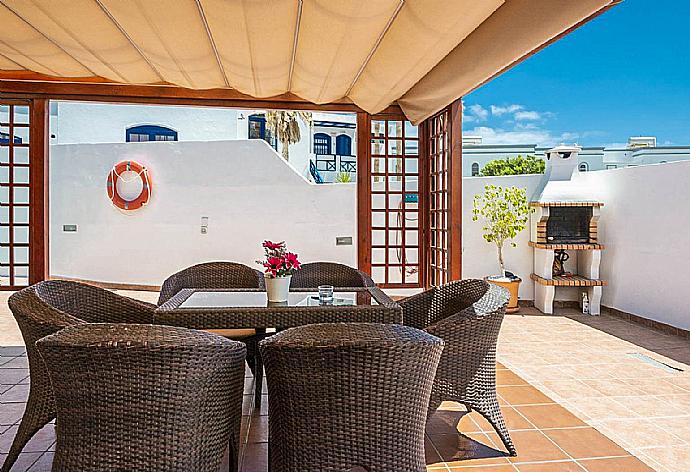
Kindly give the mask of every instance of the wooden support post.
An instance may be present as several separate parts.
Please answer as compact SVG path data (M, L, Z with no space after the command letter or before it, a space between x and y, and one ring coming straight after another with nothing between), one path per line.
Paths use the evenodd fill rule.
M49 124L49 100L42 98L32 100L31 105L30 132L30 192L29 239L30 243L29 256L29 283L33 284L49 277L49 248L48 244L49 236L49 142L50 133Z
M462 278L462 215L463 211L462 186L462 99L458 99L449 106L449 128L450 134L449 138L450 156L449 180L448 184L449 238L448 244L449 266L448 280L458 280Z
M371 116L364 112L357 112L357 119L357 231L358 235L357 239L358 269L371 275L371 174Z

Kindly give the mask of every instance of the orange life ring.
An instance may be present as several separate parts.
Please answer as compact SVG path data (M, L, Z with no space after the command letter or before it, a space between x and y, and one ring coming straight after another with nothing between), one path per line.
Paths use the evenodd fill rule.
M108 195L114 205L119 208L126 211L135 210L140 208L148 203L151 195L151 184L147 169L136 161L121 161L115 165L108 175L107 182L107 189ZM142 182L142 189L139 195L134 200L126 200L120 196L117 190L117 182L123 173L128 171L132 171L137 173Z

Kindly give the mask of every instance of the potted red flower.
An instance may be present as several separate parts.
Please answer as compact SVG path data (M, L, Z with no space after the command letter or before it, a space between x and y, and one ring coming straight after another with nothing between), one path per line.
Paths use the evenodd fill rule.
M263 266L265 275L266 289L268 297L268 301L275 302L280 302L287 301L291 279L293 274L302 267L301 266L297 254L288 252L284 241L276 243L266 240L263 244L266 259L256 262Z

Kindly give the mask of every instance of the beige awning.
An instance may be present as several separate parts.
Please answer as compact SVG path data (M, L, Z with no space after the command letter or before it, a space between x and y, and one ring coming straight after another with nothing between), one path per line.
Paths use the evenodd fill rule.
M290 92L318 105L346 98L370 113L379 112L397 100L411 121L419 122L572 27L612 4L612 0L126 0L1 0L0 13L0 79L17 77L18 73L34 73L67 81L88 78L127 84L170 84L193 89L229 88L262 99Z

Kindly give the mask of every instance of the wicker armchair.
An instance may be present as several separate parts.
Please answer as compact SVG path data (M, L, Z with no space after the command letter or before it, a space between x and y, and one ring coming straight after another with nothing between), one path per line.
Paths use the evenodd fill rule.
M316 288L321 285L331 285L335 287L371 287L376 286L369 275L354 268L342 264L330 262L314 262L303 264L301 269L293 275L291 283L291 288Z
M443 347L443 341L420 330L394 324L339 323L307 325L286 330L261 342L260 348L266 371L269 396L269 470L276 472L366 471L400 472L426 471L424 441L427 409L435 372Z
M56 445L53 469L64 472L139 471L143 470L218 472L226 448L230 443L230 470L237 471L246 347L242 344L207 332L164 326L127 324L82 324L66 328L37 342L37 348L45 361L52 383L57 406Z
M497 400L496 389L496 347L499 332L509 295L505 289L481 280L462 280L448 283L400 301L403 312L404 324L421 329L444 340L445 346L437 372L430 404L430 413L436 410L442 401L455 401L463 404L470 410L474 409L488 420L498 433L509 453L514 456L516 451L508 432Z
M181 290L186 288L193 289L217 289L240 288L265 288L264 278L262 273L243 264L231 262L206 262L186 268L172 275L165 280L161 288L158 302L159 306L171 298Z
M225 289L242 288L265 289L264 275L259 271L240 263L220 261L202 263L186 268L172 275L165 280L161 288L158 303L159 307L182 289ZM257 344L260 338L256 335L256 331L251 329L219 329L209 331L219 335L244 342L247 347L247 363L250 369L254 374L255 358L258 351Z
M55 408L52 389L47 370L34 344L41 338L54 333L68 326L86 323L102 322L113 323L152 323L155 306L144 302L121 296L109 291L92 286L70 281L53 280L39 283L13 294L9 299L8 304L20 328L26 347L30 371L30 391L25 411L9 452L0 471L8 472L18 457L20 452L37 431L55 418Z

